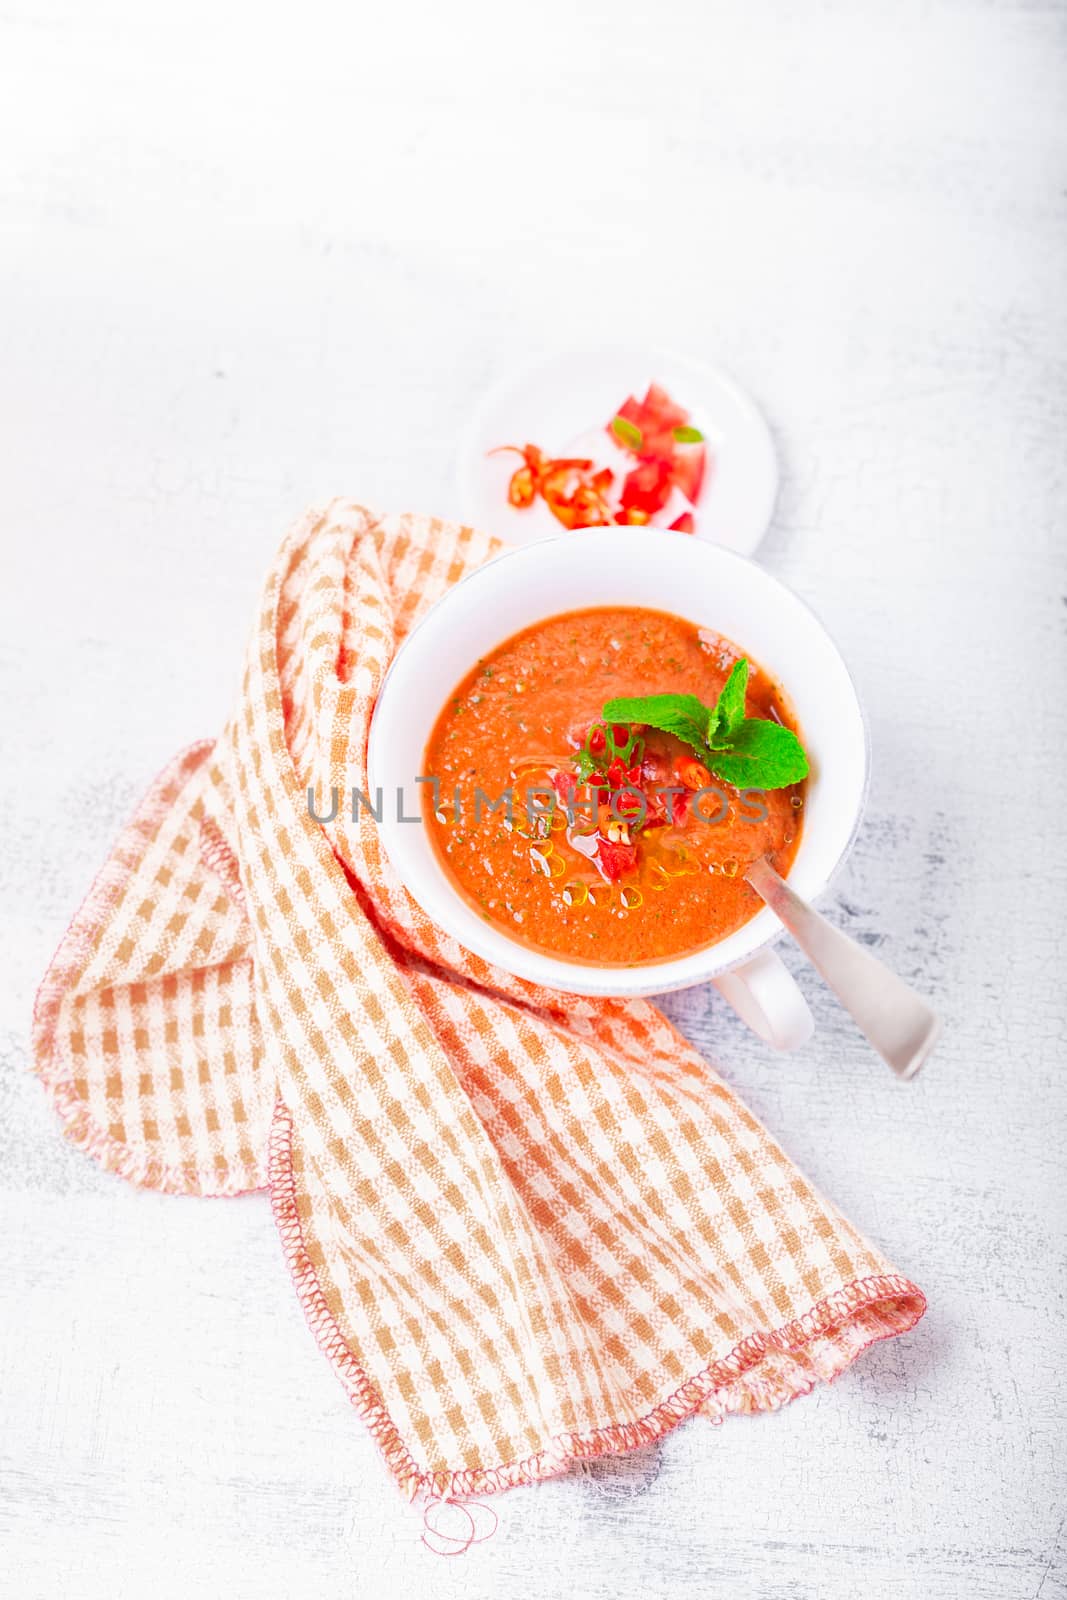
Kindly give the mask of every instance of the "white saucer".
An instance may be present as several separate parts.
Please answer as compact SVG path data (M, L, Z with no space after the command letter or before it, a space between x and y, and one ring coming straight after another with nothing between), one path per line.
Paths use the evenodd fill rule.
M748 555L756 549L771 519L778 487L777 460L768 427L752 400L725 373L684 357L638 347L612 346L562 352L512 373L491 388L476 409L462 440L457 467L462 516L467 522L517 545L559 535L562 528L541 499L523 511L508 505L508 481L519 462L515 455L488 455L497 446L535 444L553 455L567 454L594 429L604 427L629 395L642 399L650 382L658 382L686 410L707 441L709 460L697 509L695 536Z

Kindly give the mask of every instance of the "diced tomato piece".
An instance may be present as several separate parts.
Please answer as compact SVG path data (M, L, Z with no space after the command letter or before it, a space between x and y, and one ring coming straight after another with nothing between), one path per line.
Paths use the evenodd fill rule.
M688 413L676 403L662 386L653 382L649 387L642 405L648 419L654 419L661 428L668 429L683 426L689 421Z
M573 790L576 786L577 780L576 774L569 770L557 770L552 777L552 783L561 801L566 801L569 790Z
M588 747L591 754L596 755L603 753L606 747L606 739L604 729L599 726L594 726L588 736Z
M620 498L622 510L630 512L634 510L652 515L665 505L670 495L672 480L672 464L670 459L657 457L646 459L642 457L638 465L629 473L624 481Z
M706 463L706 447L699 441L685 443L675 438L675 431L689 424L689 413L674 401L663 387L653 382L641 402L630 395L616 414L632 425L640 435L640 441L628 447L639 463L624 481L620 504L615 520L624 523L646 519L662 509L674 485L693 505L697 502L703 482ZM608 430L619 441L609 421ZM694 531L686 526L680 531ZM680 519L671 526L679 527Z
M689 535L695 533L695 522L693 516L687 512L678 517L674 522L669 525L670 531L679 531Z
M641 444L634 447L634 452L642 457L654 457L671 458L676 444L673 437L674 429L686 425L689 419L687 412L673 401L667 392L660 385L652 383L642 401L638 401L631 395L615 414L632 424L641 435ZM608 428L617 442L620 442L609 421Z
M644 419L644 405L631 394L614 415L622 418L642 431L642 423ZM621 443L612 425L615 419L614 417L608 420L607 430L617 442Z
M621 758L616 757L609 765L607 771L608 782L613 789L619 789L626 781L626 768Z
M705 470L706 454L704 443L683 443L674 441L674 483L692 504L696 504L699 497Z
M638 815L647 808L641 794L629 788L619 794L616 801L616 808L620 816L631 816Z
M633 871L637 864L637 847L633 844L626 844L620 841L612 841L601 837L598 843L596 857L605 876L610 882L617 882L627 873Z
M646 829L664 826L670 823L676 826L682 826L686 819L689 803L689 792L675 792L668 797L654 792L647 797L648 805L645 822ZM668 813L668 800L671 809Z

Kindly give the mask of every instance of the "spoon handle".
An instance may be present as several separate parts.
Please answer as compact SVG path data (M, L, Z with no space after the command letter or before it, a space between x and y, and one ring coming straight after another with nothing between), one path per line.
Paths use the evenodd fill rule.
M839 930L802 899L764 858L748 867L747 879L782 922L875 1049L900 1077L907 1079L915 1075L928 1057L940 1033L940 1019L926 1001L870 952Z

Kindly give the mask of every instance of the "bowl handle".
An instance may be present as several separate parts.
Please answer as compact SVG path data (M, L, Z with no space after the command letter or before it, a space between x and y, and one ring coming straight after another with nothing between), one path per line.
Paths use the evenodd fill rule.
M742 1020L764 1041L780 1051L796 1050L810 1039L814 1031L814 1019L801 991L779 956L771 948L764 948L748 961L712 980L720 992Z

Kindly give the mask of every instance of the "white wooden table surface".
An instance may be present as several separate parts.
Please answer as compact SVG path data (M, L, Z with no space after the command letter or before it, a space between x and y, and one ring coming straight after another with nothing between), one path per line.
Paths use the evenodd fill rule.
M1065 1595L1064 1020L1065 266L1067 13L1040 0L632 5L616 0L278 7L122 0L7 0L0 15L0 505L3 513L0 1096L0 1592L14 1600L335 1597L686 1596L1044 1600ZM454 512L453 451L466 412L490 378L543 347L624 333L678 347L733 368L771 418L785 475L764 559L818 609L855 667L871 718L876 766L868 822L829 911L937 997L948 1024L943 1047L914 1086L896 1085L806 971L818 1040L793 1059L772 1058L703 990L669 1007L812 1176L926 1290L931 1309L915 1334L871 1351L837 1384L773 1416L681 1428L629 1483L578 1476L498 1498L498 1535L457 1562L433 1557L302 1322L264 1199L198 1203L136 1193L66 1145L28 1068L27 1022L36 981L118 826L170 753L224 720L262 571L288 523L307 502L345 491L383 508Z

